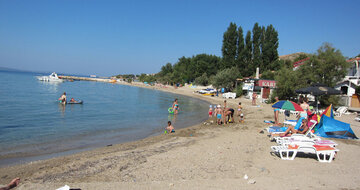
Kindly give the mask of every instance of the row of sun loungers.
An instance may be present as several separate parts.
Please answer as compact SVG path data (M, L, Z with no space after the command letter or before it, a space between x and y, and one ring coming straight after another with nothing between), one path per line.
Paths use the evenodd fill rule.
M313 124L308 131L304 134L293 134L290 136L281 137L279 136L274 136L274 134L283 132L283 129L278 128L279 132L273 127L268 127L267 130L270 135L270 140L274 141L278 144L275 146L271 146L271 150L274 154L279 156L282 160L294 160L296 156L300 153L305 154L312 154L316 155L318 161L321 162L331 163L334 158L336 154L339 150L336 148L337 144L333 141L329 140L324 140L312 133L311 131L315 126L317 124Z

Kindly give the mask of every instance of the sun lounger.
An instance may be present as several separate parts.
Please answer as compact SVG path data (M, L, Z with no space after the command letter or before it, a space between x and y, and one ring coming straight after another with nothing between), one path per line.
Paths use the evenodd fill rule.
M321 138L312 133L312 129L315 127L316 123L313 124L313 125L309 127L308 131L304 134L293 134L290 136L274 136L270 135L270 140L273 140L278 141L278 139L285 138L285 139L288 138L295 138L300 140L304 139L304 140L308 139L312 139L321 140ZM272 134L274 134L273 132Z
M327 146L334 147L338 145L338 144L333 141L329 140L324 140L312 139L308 138L298 139L290 137L289 138L285 138L277 139L276 143L280 146L284 146L297 144L298 145L314 145Z
M316 154L319 162L325 162L329 163L333 160L335 155L339 150L333 147L328 146L314 145L308 146L310 145L289 145L287 146L272 146L271 149L274 153L279 155L281 159L286 160L294 160L296 156L299 152L309 154Z

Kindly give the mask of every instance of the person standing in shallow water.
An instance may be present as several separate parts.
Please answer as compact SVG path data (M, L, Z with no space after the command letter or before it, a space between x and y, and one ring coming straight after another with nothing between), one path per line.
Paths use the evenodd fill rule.
M178 114L179 108L178 99L176 98L173 103L172 108L174 112L174 114Z
M60 100L62 104L66 104L66 92L62 93L64 94L57 100Z

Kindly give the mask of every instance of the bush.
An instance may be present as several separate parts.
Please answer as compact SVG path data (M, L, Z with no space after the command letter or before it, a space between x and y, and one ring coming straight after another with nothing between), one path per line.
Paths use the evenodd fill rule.
M239 97L243 95L243 92L242 85L239 85L236 89L236 97Z
M194 82L197 86L198 85L207 86L209 82L209 80L206 73L203 73L203 75L199 77L197 77Z
M220 88L225 88L230 90L231 92L235 84L236 80L240 75L240 74L237 68L233 67L234 68L225 69L221 71L220 70L212 80L212 84L215 88L219 89Z

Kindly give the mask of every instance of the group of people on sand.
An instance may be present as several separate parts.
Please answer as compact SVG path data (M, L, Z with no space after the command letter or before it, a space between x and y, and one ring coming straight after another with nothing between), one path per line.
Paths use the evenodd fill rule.
M299 101L300 107L304 110L299 113L297 120L297 125L294 126L290 125L284 133L276 134L280 136L285 136L291 133L294 134L304 134L309 130L310 126L318 122L317 119L317 115L312 108L311 110L310 107L308 103L308 99L305 97L301 96L299 97ZM274 112L275 125L280 125L279 120L279 113L280 109L276 108L275 107ZM278 97L275 97L275 102L279 101Z
M234 117L235 110L233 108L229 108L228 109L226 100L224 100L224 104L223 109L220 104L214 106L214 110L212 105L209 106L209 118L211 118L214 116L216 116L216 122L218 125L230 123L234 123L235 122ZM237 115L239 118L239 122L243 122L244 121L244 117L243 116L241 102L239 102L237 113Z

